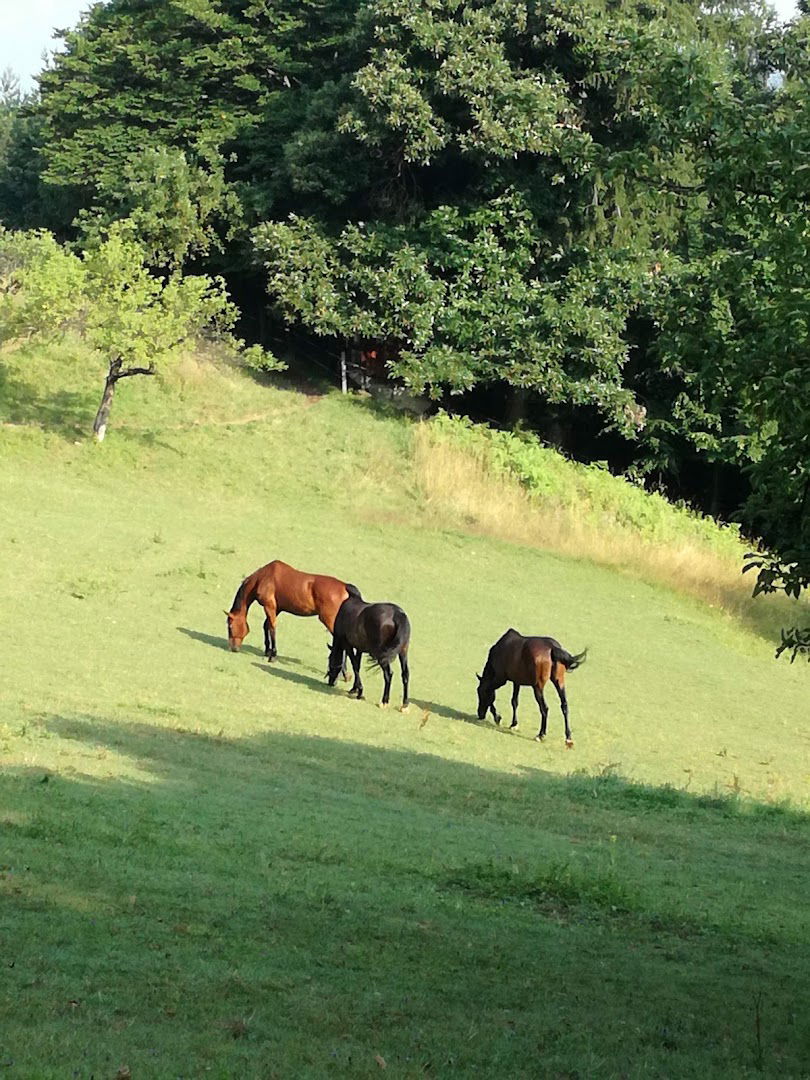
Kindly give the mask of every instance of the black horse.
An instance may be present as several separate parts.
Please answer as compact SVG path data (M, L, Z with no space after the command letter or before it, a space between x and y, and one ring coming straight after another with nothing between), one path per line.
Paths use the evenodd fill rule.
M408 709L409 666L407 658L411 629L407 614L393 603L365 603L355 586L347 585L348 597L342 604L335 619L327 676L330 686L334 685L347 653L354 669L355 681L348 695L363 699L363 687L360 677L361 660L363 653L368 653L373 663L382 669L384 680L384 689L381 704L384 708L389 702L392 678L391 663L399 656L403 688L402 712Z
M491 647L482 675L478 675L478 719L484 719L489 709L496 724L500 724L501 718L495 709L495 691L509 681L513 682L511 729L517 726L517 707L520 686L532 686L541 714L541 725L536 740L543 741L546 733L548 710L543 693L546 683L550 680L558 693L564 718L566 747L573 747L573 741L569 725L567 700L565 688L565 672L579 667L586 658L587 650L575 655L568 653L555 639L548 637L525 637L511 628Z

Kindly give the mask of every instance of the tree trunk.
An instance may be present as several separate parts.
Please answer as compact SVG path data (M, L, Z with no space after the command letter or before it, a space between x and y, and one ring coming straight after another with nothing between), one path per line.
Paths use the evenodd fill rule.
M713 518L718 519L720 512L720 507L721 485L720 466L719 462L715 461L712 466L711 497L709 509L709 513Z
M93 434L96 441L101 442L105 436L116 383L118 379L121 365L121 360L112 362L107 376L101 401L93 425Z
M259 341L262 346L266 348L268 344L267 311L263 297L258 303L258 327Z
M93 432L95 439L99 442L103 441L105 435L116 383L120 379L137 375L151 375L155 374L154 362L150 362L149 367L133 367L122 369L123 360L120 356L111 361L101 401L93 425Z
M507 412L507 424L512 428L522 423L526 418L529 398L527 389L523 387L517 386L511 388L508 399Z

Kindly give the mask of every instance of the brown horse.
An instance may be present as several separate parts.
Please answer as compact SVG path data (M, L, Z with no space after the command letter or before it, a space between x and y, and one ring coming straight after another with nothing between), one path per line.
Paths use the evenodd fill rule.
M541 725L536 740L543 741L546 733L548 710L543 693L546 683L550 680L558 693L564 720L566 747L573 747L573 740L569 725L567 699L565 689L565 674L567 670L573 670L585 661L587 650L577 655L570 654L552 637L524 637L511 627L491 648L482 675L478 676L478 718L483 720L489 708L496 724L500 724L501 718L495 709L495 691L509 681L513 682L511 729L517 726L517 706L521 686L532 686L541 715Z
M327 629L332 633L338 609L349 594L345 583L333 577L302 572L279 560L274 560L257 570L242 581L236 593L230 611L226 611L228 640L231 651L238 651L249 630L246 612L255 601L262 605L266 616L264 624L265 654L269 661L276 657L276 619L281 612L307 617L316 615Z

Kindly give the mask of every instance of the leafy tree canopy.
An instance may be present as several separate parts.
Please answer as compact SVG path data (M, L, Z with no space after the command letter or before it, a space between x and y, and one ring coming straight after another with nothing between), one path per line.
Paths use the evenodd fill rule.
M756 0L703 6L696 0L232 0L112 0L92 7L41 82L41 100L8 143L6 181L0 168L0 216L4 215L4 181L19 193L36 178L39 214L48 190L64 231L74 222L92 247L122 218L153 266L169 270L201 257L254 274L256 255L266 271L271 300L290 318L325 336L384 337L400 345L396 374L435 393L499 381L534 390L548 401L592 406L636 444L640 468L675 468L686 453L747 469L754 490L746 514L770 545L775 561L759 565L759 587L800 591L808 585L807 175L810 131L807 16L783 31Z

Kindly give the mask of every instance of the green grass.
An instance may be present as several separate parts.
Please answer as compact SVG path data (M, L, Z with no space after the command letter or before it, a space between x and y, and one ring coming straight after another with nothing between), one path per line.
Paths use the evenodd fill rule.
M0 429L0 607L4 614L0 701L0 1066L12 1077L114 1076L125 1065L135 1077L447 1076L647 1077L808 1076L807 929L809 668L774 663L771 644L699 602L587 562L444 528L422 509L409 426L335 394L316 399L193 362L163 383L133 380L121 391L103 447L78 438L99 387L86 357L53 352L3 355L6 414L18 424ZM223 612L244 575L272 557L353 580L369 598L400 602L413 622L412 709L407 715L375 709L382 678L369 672L366 703L324 684L327 636L317 621L280 618L278 664L263 662L259 614L240 655L225 650ZM592 651L568 684L576 747L566 752L556 701L546 744L535 744L536 706L524 690L520 727L513 735L474 719L475 676L492 641L509 625Z

